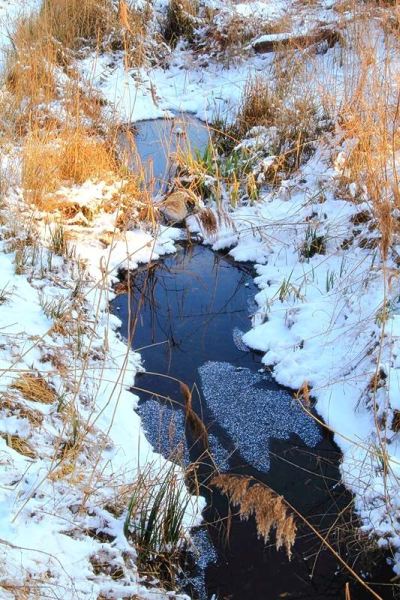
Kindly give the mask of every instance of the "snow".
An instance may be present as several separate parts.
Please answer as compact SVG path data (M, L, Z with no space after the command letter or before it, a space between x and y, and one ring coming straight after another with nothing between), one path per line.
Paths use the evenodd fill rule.
M251 2L239 2L233 6L233 10L242 16L247 17L260 18L258 19L271 20L276 19L283 16L291 5L290 0L282 0L266 3L261 1Z
M234 66L222 70L219 64L211 63L206 66L193 64L191 54L177 47L167 69L156 67L132 72L125 69L121 59L116 62L106 55L101 56L93 55L80 62L80 68L83 74L90 79L112 105L121 122L129 122L160 118L184 112L190 113L207 122L215 113L228 116L239 102L243 88L249 73L255 69L262 70L267 69L271 60L270 56L255 57L249 64Z

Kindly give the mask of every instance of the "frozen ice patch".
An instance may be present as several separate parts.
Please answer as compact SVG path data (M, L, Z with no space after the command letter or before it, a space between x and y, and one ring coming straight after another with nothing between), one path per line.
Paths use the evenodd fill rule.
M190 461L189 452L186 441L185 428L185 420L183 411L172 408L153 399L150 399L139 405L138 412L141 418L146 435L154 449L166 458L173 458L186 466Z
M245 352L248 352L249 350L248 346L243 342L243 338L244 332L239 329L239 328L235 327L233 330L233 341L238 350Z
M154 399L150 399L139 405L138 412L141 418L147 438L155 450L170 460L176 460L178 463L187 466L190 462L190 456L185 431L185 418L184 411L179 409L168 406ZM230 454L220 443L215 435L209 434L208 440L210 452L215 465L219 471L226 471L229 467L229 460Z
M241 455L249 464L262 471L268 471L270 465L269 452L269 438L288 439L292 433L297 434L307 446L314 447L321 439L319 428L312 418L308 417L287 391L267 389L261 385L270 377L252 372L246 368L236 368L227 362L206 362L199 370L205 400L214 417L230 436Z
M227 471L229 468L229 459L231 454L225 447L221 445L218 439L214 434L210 433L208 436L209 446L210 452L213 460L215 464L219 471Z

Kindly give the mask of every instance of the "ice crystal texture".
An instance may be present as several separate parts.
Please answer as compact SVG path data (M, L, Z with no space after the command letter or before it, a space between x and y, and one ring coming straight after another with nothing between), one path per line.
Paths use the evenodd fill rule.
M259 471L268 471L270 465L269 452L269 440L273 438L288 440L292 434L297 434L307 446L314 447L321 439L319 428L313 419L306 414L288 392L278 389L269 389L266 385L271 377L252 372L245 368L238 368L226 362L206 362L199 370L204 398L214 417L229 435L243 458Z
M244 343L242 337L243 339L244 332L239 329L239 328L235 327L233 330L233 341L238 350L245 352L248 352L249 350L248 346Z

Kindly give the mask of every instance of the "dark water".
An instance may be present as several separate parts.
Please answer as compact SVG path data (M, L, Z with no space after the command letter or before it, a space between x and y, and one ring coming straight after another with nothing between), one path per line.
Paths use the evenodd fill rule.
M177 443L185 440L185 428L182 409L183 399L178 383L164 376L168 375L183 381L193 390L194 407L207 426L218 465L224 471L251 475L264 482L281 494L332 542L340 544L342 554L355 564L355 570L367 571L358 554L356 535L348 534L351 512L345 509L352 499L338 482L340 455L330 436L319 429L311 418L304 415L292 398L290 392L277 385L268 373L261 372L260 356L246 349L241 342L240 333L249 329L255 289L251 267L234 263L228 257L198 245L181 249L176 255L130 275L131 295L122 295L113 300L113 310L123 321L121 332L126 339L133 330L132 348L140 350L147 373L136 378L136 392L141 398L140 412L151 442L167 456ZM257 539L255 524L233 518L228 542L225 524L228 508L225 499L215 492L203 489L209 503L204 515L217 554L205 568L203 597L234 600L319 599L345 597L345 585L349 580L352 600L370 598L370 594L355 584L347 574L339 570L336 562L306 526L300 525L292 561L288 562L283 551L275 552L273 541L267 546ZM370 581L383 583L393 576L380 557L380 564L369 564ZM200 450L189 434L187 438L186 460L198 458ZM328 530L335 523L340 534L329 535ZM380 585L377 589L382 598L391 598ZM208 474L206 467L199 475L205 479Z
M176 164L175 155L179 151L185 154L194 153L196 149L202 152L207 147L210 137L209 131L204 123L189 114L178 115L173 119L161 119L140 121L135 124L135 140L136 152L132 151L129 138L125 136L121 136L121 147L131 154L130 165L133 171L137 171L139 165L144 168L146 184L156 193L163 192L174 173Z

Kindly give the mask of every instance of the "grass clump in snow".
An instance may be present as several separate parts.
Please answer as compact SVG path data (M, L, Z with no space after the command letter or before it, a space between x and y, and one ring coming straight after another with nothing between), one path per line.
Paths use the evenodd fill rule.
M139 66L143 63L145 56L143 45L148 23L151 17L151 6L148 2L143 10L137 10L124 0L119 1L117 11L116 4L111 0L44 0L39 17L40 21L44 22L51 37L56 39L62 46L74 50L81 50L86 46L109 50L124 50L126 66Z
M70 304L68 300L63 296L56 297L52 297L48 298L42 293L39 297L41 307L43 311L47 318L54 320L62 319L66 313L70 310Z
M116 139L106 139L90 129L82 125L79 118L75 127L66 126L58 131L48 131L36 127L25 137L22 152L22 187L26 201L44 211L57 215L59 224L49 229L49 248L55 255L66 256L70 251L64 221L76 219L82 226L90 226L100 211L115 215L115 225L121 230L125 230L142 221L156 227L157 215L150 194L144 189L141 174L127 171L125 157L119 155L116 146ZM71 186L87 186L88 200L79 192L76 198L68 192ZM104 191L104 197L100 191L97 197L90 197L97 185Z
M307 259L311 258L317 254L326 254L326 243L325 236L319 235L316 229L309 226L306 231L305 239L300 252L301 256Z
M25 196L28 202L33 203L43 209L53 209L61 202L54 198L52 199L47 195L58 190L62 185L81 184L89 179L107 178L116 173L117 167L113 153L105 141L98 137L90 134L79 128L75 129L68 128L58 134L45 131L35 130L26 138L22 153L22 184Z
M27 440L17 435L13 435L2 433L0 433L0 437L6 441L7 446L8 446L20 454L28 458L34 459L37 456L35 451L32 447L27 441Z
M43 38L50 41L60 49L68 49L74 51L81 51L85 48L116 49L128 51L134 53L135 49L135 42L146 33L146 24L149 20L151 12L149 3L142 11L133 9L126 1L120 0L118 6L111 0L43 0L40 11L29 20L29 30L26 22L21 21L18 30L20 34L29 32L31 40L35 41ZM60 64L61 55L57 54L57 59ZM18 45L14 39L14 46Z
M47 37L45 29L37 16L26 18L20 20L12 37L12 48L7 57L5 73L6 88L13 94L16 102L20 103L24 98L29 103L27 108L31 109L33 105L53 101L58 96L54 66L57 62L57 50L55 44Z
M12 416L16 416L17 418L24 419L28 420L30 424L34 427L38 427L42 424L43 420L43 415L40 411L32 409L28 407L21 402L18 402L14 396L10 394L5 394L0 397L0 411L7 417Z
M253 128L262 126L269 130L269 143L268 154L274 157L265 175L273 183L289 176L311 157L314 149L314 144L320 135L323 129L321 114L315 94L311 91L296 89L295 85L286 85L285 78L289 75L285 69L281 73L275 68L278 78L273 85L260 77L250 77L246 84L235 124L238 138L246 137Z
M252 128L256 126L268 125L272 125L277 109L277 98L273 90L272 84L261 76L250 76L247 80L243 91L242 98L236 120L237 137L242 137Z
M23 397L27 400L34 402L46 404L51 404L56 400L57 395L53 387L39 374L24 373L15 380L11 386L11 388L20 392Z
M6 84L18 103L27 102L31 110L34 105L52 102L63 97L62 85L66 78L78 78L71 66L72 58L78 51L82 53L84 49L119 50L124 51L126 67L139 66L145 61L144 41L147 25L151 16L150 4L140 11L130 8L127 3L121 0L118 11L112 0L44 0L39 12L28 17L19 20L11 37L12 44L7 56L5 75Z
M57 40L65 47L73 49L80 48L86 42L96 43L104 38L117 23L117 15L112 0L44 0L38 18L38 23L45 27L51 36Z
M134 543L138 554L138 568L141 573L154 576L160 579L167 585L174 585L182 552L184 548L183 521L190 498L187 493L184 481L177 474L175 465L170 465L155 477L149 468L139 475L133 486L124 525L124 532L127 538Z
M190 41L192 41L197 21L196 18L198 14L199 7L196 0L169 0L164 28L164 37L169 44L174 47L177 43L179 38L183 37Z

